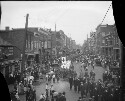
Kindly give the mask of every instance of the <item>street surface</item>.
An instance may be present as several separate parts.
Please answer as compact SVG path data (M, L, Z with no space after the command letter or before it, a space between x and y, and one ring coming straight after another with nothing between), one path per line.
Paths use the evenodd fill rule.
M95 76L95 81L97 81L99 79L103 80L102 79L102 75L105 70L101 67L97 66L95 66L94 71L96 75ZM80 73L81 64L79 63L74 62L73 65L74 65L74 69L77 73L78 76ZM89 75L90 73L90 71L94 69L90 66L88 68ZM82 68L83 74L85 74L84 68Z
M76 91L76 94L73 88L71 91L69 88L69 82L65 81L63 81L61 80L58 84L57 81L54 85L54 90L58 92L62 92L65 91L66 93L66 97L67 101L77 101L80 96L80 92L79 95ZM36 90L36 93L37 101L39 101L40 95L43 93L45 93L45 87L46 83L44 81L46 80L43 81L40 83L37 82L35 85L37 86L35 86ZM95 78L96 82L98 79L102 79L102 74L104 71L105 70L101 67L96 66L94 70L95 74L96 74ZM79 76L80 70L79 68L81 67L81 63L78 63L74 62L73 65L74 65L74 69L77 73ZM21 101L25 101L25 96L23 95L21 96L20 97ZM88 72L89 72L93 69L92 68L90 65L88 68ZM49 89L51 84L52 83L49 83ZM82 70L84 74L84 67Z

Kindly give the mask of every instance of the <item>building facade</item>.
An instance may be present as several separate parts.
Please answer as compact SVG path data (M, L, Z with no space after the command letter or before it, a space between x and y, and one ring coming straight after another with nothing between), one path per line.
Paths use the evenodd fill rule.
M96 30L96 51L97 49L96 54L100 54L102 56L106 56L112 60L119 60L120 56L120 43L121 43L119 38L118 35L117 30L115 25L99 25Z

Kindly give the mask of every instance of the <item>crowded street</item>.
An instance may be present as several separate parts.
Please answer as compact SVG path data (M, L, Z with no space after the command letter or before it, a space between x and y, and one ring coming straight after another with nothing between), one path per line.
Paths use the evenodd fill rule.
M5 79L6 83L8 87L11 101L121 101L121 95L122 97L121 88L121 69L123 65L123 59L122 53L123 45L120 39L117 31L116 24L114 19L113 12L112 1L102 2L80 2L82 1L66 2L63 1L59 2L50 2L48 1L44 2L40 1L36 2L24 2L6 2L2 1L1 3L3 12L0 33L0 71Z
M75 87L73 83L73 86L71 90L70 87L70 83L67 77L65 78L60 78L59 82L58 83L56 78L55 83L54 83L52 79L49 81L46 80L45 75L43 79L40 79L33 83L33 85L36 91L36 101L39 101L40 99L41 94L45 94L46 90L46 85L48 82L48 90L51 86L52 85L53 85L53 89L54 91L62 93L65 92L65 96L68 101L77 101L81 95L81 94L75 91L74 88ZM91 65L88 64L87 69L88 67L88 73L90 78L90 72L93 71L94 71L96 75L95 76L95 81L94 81L95 83L99 81L99 80L103 81L103 73L107 70L105 69L104 68L100 66L96 66L96 65L95 63L94 70ZM74 63L73 61L74 70L77 74L76 78L77 76L77 78L81 76L80 75L81 69L82 69L82 72L85 77L85 71L83 67L81 68L81 67L83 63L75 61ZM20 95L20 100L22 101L26 100L26 96L24 95ZM92 98L90 97L90 93L88 91L88 95L87 93L86 97L88 99ZM12 90L12 88L9 89ZM101 101L100 99L99 101Z

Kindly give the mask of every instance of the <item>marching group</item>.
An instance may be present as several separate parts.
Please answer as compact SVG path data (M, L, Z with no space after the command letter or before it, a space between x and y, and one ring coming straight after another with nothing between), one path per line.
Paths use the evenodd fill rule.
M120 101L120 87L118 82L120 82L120 78L118 79L116 78L120 76L119 75L115 75L117 77L114 77L114 73L115 74L117 74L110 71L105 71L105 73L103 75L103 80L99 79L96 83L95 79L95 75L94 71L89 72L91 73L90 74L89 76L88 70L89 69L87 69L90 64L93 68L93 69L94 70L94 65L92 64L96 63L92 60L90 58L89 61L87 60L86 58L87 62L86 61L87 65L84 65L84 68L85 72L84 76L78 77L71 77L69 78L70 88L71 91L73 85L74 87L74 91L79 93L79 92L81 93L81 97L79 97L78 101L89 101L87 100L92 101ZM91 62L89 63L90 60L91 61L93 62Z

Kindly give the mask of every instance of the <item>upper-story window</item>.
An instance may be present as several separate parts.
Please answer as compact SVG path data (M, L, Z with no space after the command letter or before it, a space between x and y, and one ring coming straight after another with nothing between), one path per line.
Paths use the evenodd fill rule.
M102 40L103 45L105 42L105 40Z
M105 36L105 32L103 32L101 33L103 37Z

